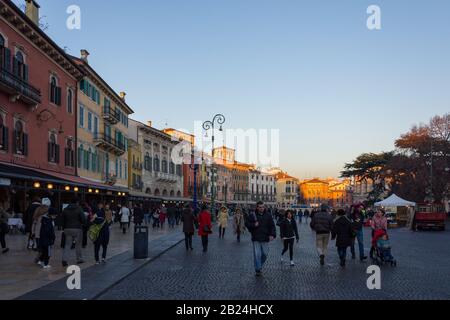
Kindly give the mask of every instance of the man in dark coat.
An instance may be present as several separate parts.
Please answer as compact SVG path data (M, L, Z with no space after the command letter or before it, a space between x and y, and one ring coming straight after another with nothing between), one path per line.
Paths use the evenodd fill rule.
M143 204L138 204L134 207L133 211L134 223L138 226L142 225L144 218Z
M340 260L340 265L344 268L346 261L347 248L351 246L353 237L352 224L346 215L345 211L341 209L337 213L338 218L335 221L333 225L332 235L333 239L336 239L336 245L338 252Z
M328 213L329 207L325 204L321 206L321 211L314 214L311 221L310 226L316 233L316 245L319 255L320 259L320 263L322 266L325 264L324 260L327 253L329 240L333 225L333 221L332 216Z
M268 247L269 242L274 240L276 237L276 229L274 221L272 216L265 210L265 206L263 202L259 202L257 205L256 212L249 215L247 219L245 224L247 228L252 234L252 238L254 255L254 262L255 266L256 276L261 276L262 268L267 259Z
M194 215L192 210L188 204L183 211L182 217L183 225L183 231L185 235L185 243L187 252L190 248L191 252L193 250L192 239L193 236L195 231L195 224L196 218Z

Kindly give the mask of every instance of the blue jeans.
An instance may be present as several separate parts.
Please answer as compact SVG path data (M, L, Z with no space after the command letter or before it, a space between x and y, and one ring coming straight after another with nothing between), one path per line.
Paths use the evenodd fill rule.
M268 242L260 242L255 241L253 244L254 259L255 269L257 272L261 271L263 266L267 259L268 249Z
M144 222L147 226L150 222L150 214L144 214Z
M353 239L351 249L352 256L354 256L356 255L355 250L355 243L356 239L358 241L359 249L360 259L362 259L365 257L364 246L364 238L363 231L361 228L356 234L356 238Z
M339 247L337 248L338 252L338 253L340 260L344 260L346 259L347 251L347 247Z

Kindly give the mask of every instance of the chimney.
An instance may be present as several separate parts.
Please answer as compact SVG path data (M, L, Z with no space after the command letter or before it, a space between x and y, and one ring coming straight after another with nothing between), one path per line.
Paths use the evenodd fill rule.
M88 58L90 54L89 53L87 50L83 49L82 51L81 49L81 58L84 62L88 63Z
M124 101L125 101L126 95L126 93L124 92L120 92L119 94L121 99Z
M38 27L39 25L39 10L40 6L39 5L36 1L32 0L26 0L26 7L25 12L28 18L30 18Z
M150 127L152 127L152 121L147 121L147 125Z

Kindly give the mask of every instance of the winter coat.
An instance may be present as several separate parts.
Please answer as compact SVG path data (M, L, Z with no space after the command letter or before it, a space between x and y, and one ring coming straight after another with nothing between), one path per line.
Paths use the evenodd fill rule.
M211 233L208 233L204 232L204 227L205 225L209 226L210 230L212 231L211 215L209 211L202 211L199 215L198 219L199 225L198 235L201 236L207 236Z
M192 210L188 208L187 208L185 209L184 209L182 217L183 225L183 232L185 233L192 234L195 232L195 228L194 223L196 219L196 218L193 214Z
M121 217L120 223L129 223L130 221L130 210L126 207L122 207L120 211Z
M372 220L371 225L372 229L375 230L387 230L387 218L383 216L380 217L380 216L375 215Z
M286 218L280 222L280 235L282 239L291 239L295 237L298 241L299 239L299 235L297 225L295 219L291 219L290 221Z
M218 215L218 223L219 227L226 228L228 227L228 217L229 219L228 211L220 211Z
M100 244L103 245L107 245L109 244L110 236L110 224L104 217L98 216L94 219L93 224L99 225L103 224L103 226L99 233L98 237L94 243Z
M165 210L160 210L159 218L161 223L164 223L166 219L167 213L167 211Z
M55 234L53 222L51 218L50 219L46 213L45 215L41 216L40 219L39 244L42 247L46 247L54 245L56 239Z
M345 216L341 216L336 219L333 225L332 233L332 237L336 239L336 247L347 247L351 246L352 242L353 235L352 226L352 222Z
M322 212L319 212L315 213L310 224L310 227L318 234L328 234L332 231L333 225L333 221L332 217L329 213L320 211Z
M263 214L255 213L250 214L246 220L245 224L247 228L251 233L253 242L269 242L271 236L276 239L276 229L275 224L272 217L268 212L264 212ZM257 221L259 224L257 227L256 224Z
M139 224L141 224L143 222L144 216L143 210L139 207L135 207L134 210L133 214L134 218L134 223Z
M41 227L42 217L47 214L48 214L49 210L49 208L48 206L40 205L36 210L33 216L32 234L37 238L41 237L40 236L41 231Z
M36 210L41 204L38 202L33 202L28 208L25 213L23 221L25 225L25 231L27 232L31 232L33 223L33 217Z
M82 229L83 226L87 223L85 214L84 214L83 210L80 206L72 204L71 204L63 210L62 217L62 226L63 230L68 229Z
M236 213L233 218L233 223L234 231L236 234L239 230L239 232L243 232L244 231L245 223L244 215L241 213Z
M0 210L0 224L8 224L9 217L10 217L8 213L2 208Z
M167 214L168 218L171 219L175 219L177 210L175 207L170 207L169 209L168 207Z

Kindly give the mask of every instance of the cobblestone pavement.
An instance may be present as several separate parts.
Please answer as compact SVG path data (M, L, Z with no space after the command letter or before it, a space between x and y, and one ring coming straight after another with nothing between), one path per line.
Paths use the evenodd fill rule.
M8 234L6 240L10 250L7 254L0 254L0 300L9 300L63 278L67 276L66 269L62 267L61 263L62 257L62 251L60 247L60 242L61 232L57 231L57 237L50 261L51 269L46 271L33 263L36 253L26 249L27 241L27 236L20 234ZM133 246L133 224L131 224L130 230L124 235L121 231L118 223L111 226L111 237L107 256L108 260L112 257L130 250ZM94 264L94 251L92 242L89 239L87 248L83 250L83 258L86 262L80 266L82 270L89 268ZM156 239L169 233L175 231L168 228L167 223L164 230L158 229L153 230L150 226L149 233L149 241ZM72 250L69 263L74 265L75 261L75 250ZM178 226L175 232L179 232Z
M183 243L172 249L136 273L128 277L100 297L105 300L142 299L221 300L298 299L305 300L328 299L450 299L450 231L442 232L420 232L416 233L403 229L390 230L394 256L398 262L398 267L384 266L381 269L382 290L368 290L366 283L369 276L366 272L370 263L362 263L357 260L349 260L346 269L340 268L334 242L330 242L330 248L325 267L320 267L314 244L314 236L306 223L300 226L301 239L295 250L295 268L280 263L281 241L277 240L270 244L269 259L264 269L264 276L259 278L254 276L252 245L247 234L239 245L228 229L225 241L218 239L217 234L210 238L210 251L206 254L202 253L200 239L196 236L194 252L186 252ZM365 230L367 252L369 248L370 230Z

